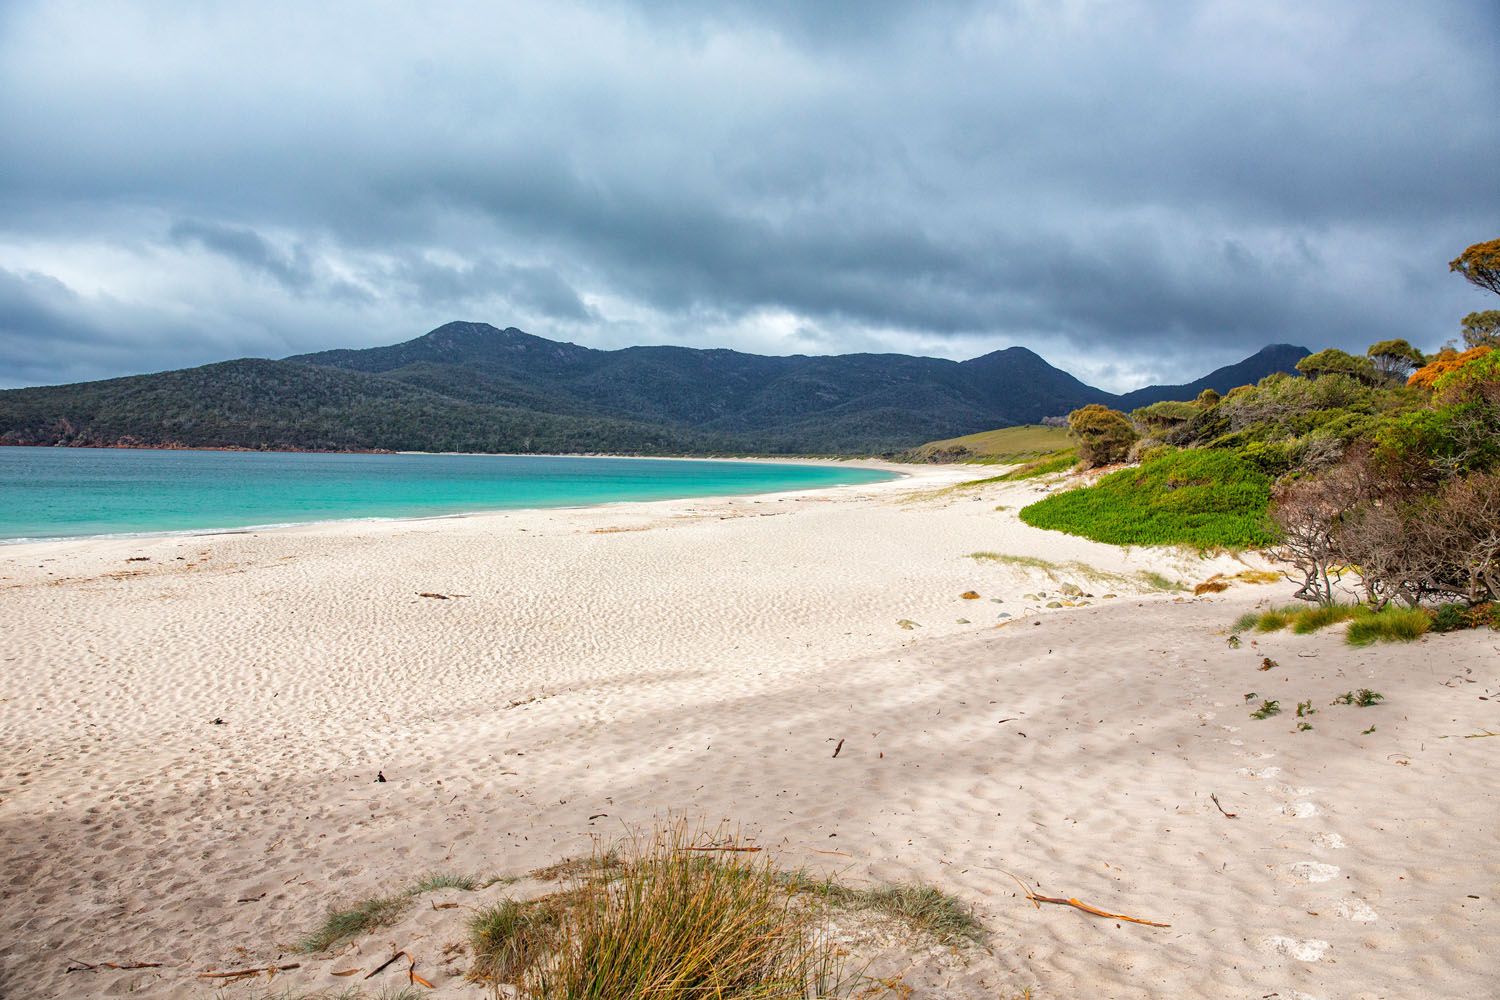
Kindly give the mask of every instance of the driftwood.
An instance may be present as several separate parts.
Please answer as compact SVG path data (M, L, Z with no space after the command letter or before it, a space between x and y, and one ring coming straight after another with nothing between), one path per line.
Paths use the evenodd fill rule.
M237 970L218 972L213 971L200 973L198 978L205 979L233 979L250 977L265 973L272 976L279 972L301 968L300 963L291 963L284 965L277 965L273 964L260 967L253 967Z
M101 969L126 971L161 967L162 963L154 962L132 962L118 963L114 962L88 963L79 960L69 959L75 964L68 967L65 972L69 973L81 971L96 971Z
M1027 898L1036 903L1046 903L1070 906L1092 915L1154 927L1169 927L1169 924L1108 912L1086 904L1075 898L1064 898L1043 896L1032 893Z

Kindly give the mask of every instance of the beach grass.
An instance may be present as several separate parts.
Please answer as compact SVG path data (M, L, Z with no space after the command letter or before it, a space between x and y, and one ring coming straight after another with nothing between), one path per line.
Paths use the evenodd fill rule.
M1377 611L1364 605L1352 604L1290 605L1248 612L1236 619L1230 630L1235 633L1254 631L1268 633L1290 628L1294 634L1307 635L1336 624L1347 623L1346 640L1350 645L1363 646L1380 641L1413 641L1432 629L1433 616L1425 609L1389 606Z
M477 890L485 884L477 876L462 874L431 872L419 877L409 891L412 895L449 889L454 889L468 892Z
M1379 611L1361 615L1350 623L1346 640L1353 646L1365 646L1377 642L1409 642L1418 639L1430 629L1432 620L1427 612L1418 608L1387 607Z
M838 950L826 935L815 933L816 913L796 905L769 863L736 842L673 822L621 849L597 848L589 859L576 859L546 870L572 881L567 890L538 900L505 902L477 914L470 925L470 947L476 956L475 977L493 983L509 982L525 1000L691 1000L712 996L724 1000L786 1000L837 995L840 979Z
M538 871L567 884L560 891L531 900L505 900L476 912L469 922L470 980L495 987L509 986L521 1000L786 1000L857 995L871 984L844 972L844 954L825 924L832 911L873 912L893 919L933 942L954 947L984 941L986 930L966 903L934 886L909 883L852 888L836 879L777 869L760 851L733 836L673 822L614 847L598 844L588 857L571 859Z
M300 951L310 953L323 951L340 941L396 922L411 904L411 894L405 893L399 895L367 898L347 908L330 910L319 927L300 942Z

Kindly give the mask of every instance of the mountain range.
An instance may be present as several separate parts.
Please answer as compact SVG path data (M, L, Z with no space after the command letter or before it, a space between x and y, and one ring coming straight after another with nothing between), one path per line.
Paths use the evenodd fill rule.
M1307 349L1277 344L1185 386L1152 386L1119 396L1088 385L1017 346L961 362L893 354L762 356L727 350L663 346L598 350L480 323L451 322L408 342L385 347L326 351L278 360L242 359L187 369L76 384L0 391L0 445L227 447L258 449L637 453L882 454L941 438L1057 417L1090 402L1126 409L1165 399L1188 399L1209 386L1223 393L1276 371L1291 371Z

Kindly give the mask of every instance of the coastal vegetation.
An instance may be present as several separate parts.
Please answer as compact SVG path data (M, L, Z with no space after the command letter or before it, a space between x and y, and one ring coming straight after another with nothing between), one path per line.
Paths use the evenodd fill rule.
M1184 544L1207 548L1265 548L1296 571L1299 598L1319 606L1316 619L1276 610L1264 613L1255 627L1265 630L1290 624L1299 631L1348 620L1351 642L1415 638L1431 627L1442 605L1465 611L1442 612L1448 622L1492 622L1485 609L1500 598L1500 311L1488 310L1463 317L1460 338L1428 357L1402 338L1379 341L1360 356L1329 348L1299 359L1296 375L1278 372L1224 393L1206 390L1190 401L1157 401L1126 414L1095 404L1075 410L1068 419L1082 468L1102 468L1130 459L1140 466L1107 473L1097 483L1048 497L1020 511L1025 523L1119 544ZM1479 287L1500 292L1500 240L1472 246L1449 266ZM1339 593L1352 587L1362 600L1358 610L1338 606Z
M1169 452L1134 468L1121 469L1106 476L1094 486L1058 493L1021 510L1021 519L1034 527L1064 531L1108 543L1127 545L1190 545L1202 549L1262 547L1276 540L1267 511L1272 481L1254 465L1233 451L1199 449Z
M906 931L950 947L981 942L986 933L967 906L935 887L912 884L851 888L834 879L778 870L759 850L719 831L710 835L675 821L619 848L596 846L592 855L532 874L566 882L560 890L530 899L507 899L476 912L469 922L470 979L528 1000L687 1000L710 996L727 1000L802 1000L807 997L872 996L862 976L845 970L846 954L827 926L833 911L869 912L900 923Z

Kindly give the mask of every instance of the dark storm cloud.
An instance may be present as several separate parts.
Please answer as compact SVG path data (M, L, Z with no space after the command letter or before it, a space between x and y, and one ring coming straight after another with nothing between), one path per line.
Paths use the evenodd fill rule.
M178 243L192 243L241 263L250 269L264 272L292 291L306 289L313 281L311 262L304 248L298 247L290 253L279 252L258 234L249 229L197 221L183 221L173 225L169 236Z
M0 156L0 267L57 282L44 315L15 307L2 331L7 382L42 381L74 372L45 344L61 328L77 340L135 338L150 357L305 350L401 340L452 318L480 319L601 346L664 341L767 351L884 349L966 356L1018 342L1117 384L1191 376L1277 340L1352 348L1395 335L1433 347L1481 297L1446 273L1445 262L1500 221L1500 123L1475 96L1500 87L1500 15L1490 3L977 3L598 3L422 8L348 6L76 8L15 4L0 19L0 126L11 139ZM186 334L196 323L221 331L211 343Z

